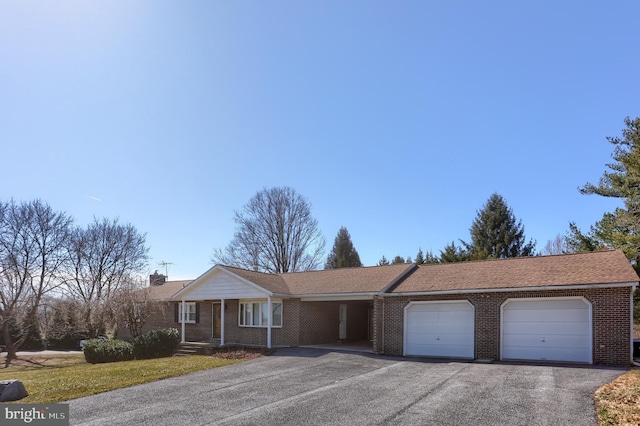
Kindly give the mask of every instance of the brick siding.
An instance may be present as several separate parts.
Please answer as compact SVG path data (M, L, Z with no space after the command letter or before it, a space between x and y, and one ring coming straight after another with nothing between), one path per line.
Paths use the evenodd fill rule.
M631 287L576 290L536 291L483 293L431 296L384 297L376 299L376 310L374 320L374 348L378 353L390 355L403 355L404 307L411 301L468 300L475 308L475 358L500 359L500 323L501 305L509 298L520 298L582 296L592 303L592 332L593 364L628 365L630 360L630 336L631 330L630 303Z

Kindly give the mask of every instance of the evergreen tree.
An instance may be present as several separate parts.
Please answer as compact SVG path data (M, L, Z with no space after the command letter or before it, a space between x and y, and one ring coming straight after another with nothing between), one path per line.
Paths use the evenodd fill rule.
M640 269L640 116L633 120L628 117L624 120L626 128L622 130L622 137L607 137L608 142L616 146L612 155L614 162L606 165L611 171L605 171L599 181L598 185L588 183L579 190L583 194L593 194L622 199L624 203L624 207L617 208L613 213L605 213L602 220L593 225L589 234L582 234L572 223L569 241L571 245L571 237L577 237L578 249L585 249L607 247L621 249L631 261L635 268Z
M420 247L419 250L416 256L415 264L423 264L425 261L424 255L422 250Z
M353 244L349 233L346 227L341 227L335 239L333 247L327 258L324 269L333 269L347 267L359 267L363 266L360 260L359 255Z
M440 251L440 258L439 260L441 263L458 262L470 260L469 253L462 248L458 246L457 247L452 240L451 244L446 245L444 249Z
M394 264L401 264L405 263L405 259L401 256L400 255L396 255L393 259L391 263Z
M387 258L383 255L381 259L379 261L377 265L380 266L389 265L390 263Z
M506 258L522 256L531 256L535 254L535 241L526 242L522 221L517 221L513 212L508 206L502 196L494 192L478 213L470 228L471 238L471 243L462 242L473 259L500 258Z
M430 249L427 253L423 262L425 264L433 264L440 263L440 259L437 256L436 257Z

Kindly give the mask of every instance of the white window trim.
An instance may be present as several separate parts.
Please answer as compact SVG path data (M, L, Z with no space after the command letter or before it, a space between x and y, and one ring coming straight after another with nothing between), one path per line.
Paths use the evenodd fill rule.
M268 303L267 299L240 299L238 305L238 326L248 328L268 328L268 325L247 325L241 324L241 311L242 313L241 305L248 304L259 303L262 310L262 305ZM278 299L273 299L271 303L272 305L272 311L275 304L281 304L281 311L280 315L281 319L281 324L277 325L273 324L273 316L271 319L272 324L271 328L282 328L282 324L284 321L284 316L283 311L284 309L282 300ZM262 313L261 311L259 317L262 318Z
M182 308L182 303L178 303L178 315L179 323L185 322L186 323L191 323L195 324L196 322L196 303L198 302L185 302L185 309L187 313L186 317L184 318L183 319ZM189 319L189 314L193 313L193 320ZM191 306L193 306L193 312L192 313L191 311Z

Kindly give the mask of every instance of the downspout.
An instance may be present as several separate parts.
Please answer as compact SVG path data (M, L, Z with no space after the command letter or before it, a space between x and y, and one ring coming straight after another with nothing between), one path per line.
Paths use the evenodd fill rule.
M220 346L224 346L225 344L225 300L221 298L221 318L220 323L221 321L220 328L221 326L220 335Z
M632 365L640 367L640 363L636 362L633 357L634 347L633 348L634 335L634 331L633 327L634 325L634 294L636 290L636 285L633 285L630 297L630 323L631 327L630 338L631 343L630 354L630 360Z
M268 311L267 332L267 348L271 350L272 344L272 301L271 296L268 296Z
M184 299L183 298L181 303L182 305L181 316L180 321L181 319L181 343L185 343L185 314L186 304Z

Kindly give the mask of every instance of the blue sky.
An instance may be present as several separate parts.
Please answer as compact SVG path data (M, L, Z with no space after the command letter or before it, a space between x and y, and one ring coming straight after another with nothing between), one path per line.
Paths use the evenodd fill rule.
M613 151L605 136L620 136L625 116L640 116L639 1L490 2L270 1L0 1L0 146L3 160L0 199L28 200L39 197L85 224L95 217L116 217L146 233L153 271L161 261L171 262L170 279L193 278L209 269L212 250L227 245L234 232L233 213L264 187L290 185L309 200L330 249L339 227L346 226L365 266L375 264L383 256L415 256L419 246L436 254L450 241L469 238L469 228L478 210L494 191L504 197L540 249L556 235L565 233L571 220L586 229L620 202L579 194L577 187L599 179Z

